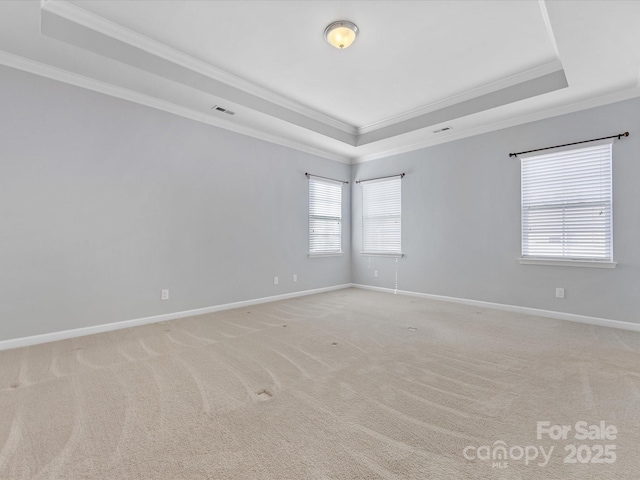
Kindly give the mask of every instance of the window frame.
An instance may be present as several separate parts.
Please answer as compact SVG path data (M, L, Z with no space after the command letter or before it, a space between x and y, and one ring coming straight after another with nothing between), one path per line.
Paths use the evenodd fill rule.
M361 219L362 223L362 249L361 254L368 256L391 257L403 257L402 246L402 175L398 175L390 178L384 178L362 181L360 183L362 190L362 215ZM369 245L379 242L379 240L375 242L367 238L367 232L371 230L367 225L367 221L386 221L396 219L398 220L394 223L398 223L397 234L391 233L397 235L397 241L392 241L397 244L397 248L390 248L370 249ZM385 184L389 186L397 185L397 202L387 205L382 205L380 199L371 201L377 201L376 209L382 209L384 214L368 214L367 203L371 202L366 198L368 189L370 194L374 193L375 186L380 186ZM383 230L387 229L386 235L390 234L388 228L382 223L379 228ZM397 209L397 213L390 211L389 210ZM386 191L387 195L390 191ZM388 212L384 212L385 208Z
M308 253L309 257L318 257L339 256L344 253L342 246L342 221L343 195L342 188L344 183L340 181L311 176L308 177ZM339 249L312 250L312 246L314 243L312 238L314 233L312 225L314 221L323 221L327 223L334 222L338 222ZM339 191L339 216L323 214L321 211L312 211L314 204L312 194L314 190L313 184L325 186ZM318 204L317 206L326 210L331 208L329 204L325 203L324 205ZM330 203L333 201L329 198L325 198L324 201ZM330 235L325 233L325 237ZM331 242L325 242L327 245Z
M520 264L588 267L603 268L614 268L617 264L613 259L613 140L604 140L580 147L570 146L543 153L538 152L520 156L521 170L521 255L519 259ZM561 222L562 228L558 233L554 232L549 233L549 237L559 238L563 249L574 249L580 244L576 241L570 241L563 212L575 213L592 207L604 209L608 214L604 227L600 229L604 236L605 256L561 254L555 255L531 254L532 244L529 240L532 222L529 212L534 211L540 212L544 215L554 211L562 210L563 214ZM527 179L529 186L525 187L525 163L538 161L541 166L545 161L550 163L560 161L572 154L577 158L567 160L566 169L573 169L572 173L580 170L575 167L591 168L588 163L589 150L593 152L599 148L602 153L608 150L608 156L599 162L607 164L605 172L599 178L604 178L605 182L597 197L595 192L590 195L583 193L587 197L570 201L565 198L563 203L561 194L555 194L559 198L535 202L530 198L536 195L549 196L551 189L547 186L530 187L531 177ZM588 187L589 180L572 178L563 182L562 175L566 172L554 165L553 178L546 180L559 182L560 188ZM596 226L588 223L586 215L583 213L584 218L579 218L579 226L593 227L593 234L598 233ZM548 217L537 220L538 229L543 220L548 220L552 217ZM576 227L576 220L574 216L572 228ZM553 220L553 228L560 224ZM533 168L531 163L526 168Z

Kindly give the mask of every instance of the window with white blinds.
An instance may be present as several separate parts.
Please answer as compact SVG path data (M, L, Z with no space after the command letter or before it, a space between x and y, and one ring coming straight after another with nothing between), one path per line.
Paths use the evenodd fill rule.
M521 158L522 208L522 257L532 259L582 260L613 262L612 235L612 142L598 145Z
M362 182L363 216L362 220L363 224L363 253L382 255L386 254L395 255L401 255L401 176L391 178Z
M309 176L309 254L335 254L342 253L341 246L342 206L342 182L320 179Z

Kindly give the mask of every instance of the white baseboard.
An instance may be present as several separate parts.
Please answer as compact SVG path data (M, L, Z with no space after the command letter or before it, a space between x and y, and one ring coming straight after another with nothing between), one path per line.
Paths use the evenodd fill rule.
M636 323L602 318L538 309L490 302L437 295L386 288L371 286L360 284L351 285L356 288L391 293L395 293L403 295L468 305L477 306L530 315L587 324L621 329L635 331L640 331L640 324Z
M146 317L68 330L0 341L0 351L50 342L122 329L165 321L232 309L304 296L353 287L352 283L296 292L213 306L177 312Z
M255 305L353 287L362 289L403 295L482 307L549 318L607 327L636 331L640 331L640 324L628 322L559 312L483 301L467 299L400 290L396 292L394 289L357 284L344 284L334 286L296 292L201 308L92 326L0 341L0 351L100 333L181 318Z

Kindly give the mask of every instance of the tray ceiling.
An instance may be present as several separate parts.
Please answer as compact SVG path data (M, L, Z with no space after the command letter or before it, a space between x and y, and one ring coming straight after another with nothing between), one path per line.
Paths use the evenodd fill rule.
M351 2L277 1L165 1L135 0L126 2L44 0L0 3L0 64L19 68L302 150L343 161L363 161L536 119L638 96L640 2L592 1L408 1ZM348 50L341 51L328 46L321 35L326 25L337 19L349 19L360 27L360 36ZM236 113L232 116L213 109L216 104Z

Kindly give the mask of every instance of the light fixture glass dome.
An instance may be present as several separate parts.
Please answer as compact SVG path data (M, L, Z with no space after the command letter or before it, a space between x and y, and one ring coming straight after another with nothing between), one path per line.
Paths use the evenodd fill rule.
M350 46L357 37L359 30L355 24L351 22L342 20L334 22L327 26L324 32L324 35L327 42L338 49L344 49Z

